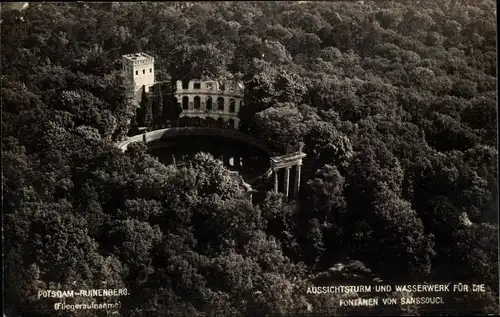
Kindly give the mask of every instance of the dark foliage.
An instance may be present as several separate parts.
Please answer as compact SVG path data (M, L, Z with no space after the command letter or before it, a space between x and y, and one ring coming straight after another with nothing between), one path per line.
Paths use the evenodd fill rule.
M120 298L123 307L113 316L138 316L293 315L309 312L332 315L351 314L351 309L338 306L337 296L309 296L306 287L323 283L371 282L376 275L387 283L439 281L487 284L487 293L469 294L459 302L451 295L441 307L408 306L395 308L397 314L411 315L463 309L470 314L498 313L498 234L496 85L496 45L495 4L492 0L426 1L292 2L146 2L103 4L33 3L26 10L2 10L1 19L3 204L5 248L5 312L7 316L106 316L106 311L53 311L52 304L60 300L37 298L38 290L128 288L130 295ZM131 122L138 119L127 89L127 79L120 75L120 55L141 51L156 56L156 67L176 79L242 77L246 83L246 107L239 113L245 129L275 148L288 152L304 141L307 158L300 202L293 209L278 195L270 194L261 206L251 206L235 182L228 179L223 165L209 154L199 154L189 167L166 166L150 156L144 146L134 144L123 154L112 144L127 135ZM163 100L146 100L139 119L157 127L165 121L158 109L167 109ZM333 277L323 272L346 260L349 267ZM91 299L67 299L67 303L86 302ZM361 276L352 266L364 267Z

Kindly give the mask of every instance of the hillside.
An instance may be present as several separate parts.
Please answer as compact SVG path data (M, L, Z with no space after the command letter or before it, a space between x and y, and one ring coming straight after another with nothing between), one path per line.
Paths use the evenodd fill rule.
M310 295L305 291L334 267L362 266L363 272L336 275L320 283L373 283L375 277L387 284L432 282L486 284L486 293L444 294L444 306L394 306L390 312L403 315L448 314L475 315L498 312L498 235L496 9L494 0L447 0L441 1L195 2L190 4L145 2L104 4L32 3L24 10L1 10L3 208L5 271L5 312L7 316L106 316L108 312L91 310L53 311L53 304L62 300L37 297L41 290L128 288L128 296L101 299L107 302L122 301L117 316L295 315L305 313L348 315L356 311L351 307L338 307L338 295ZM242 77L247 88L245 107L240 113L244 131L283 151L295 149L302 141L307 154L298 210L292 210L279 194L270 193L262 206L249 204L237 183L225 177L226 168L209 154L199 154L189 167L164 166L140 144L131 145L123 154L113 144L125 137L135 116L126 78L121 77L121 55L145 51L155 58L159 77L171 76L172 80ZM365 314L380 315L379 307L361 310ZM90 298L66 299L67 303L86 303Z

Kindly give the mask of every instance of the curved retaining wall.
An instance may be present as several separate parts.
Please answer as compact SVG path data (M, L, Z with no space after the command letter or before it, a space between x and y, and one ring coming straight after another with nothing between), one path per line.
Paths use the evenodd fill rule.
M143 142L147 144L152 142L171 137L186 136L221 136L236 140L243 141L256 147L264 151L271 156L272 155L272 151L250 136L236 130L228 129L201 127L174 127L172 128L167 128L153 131L130 137L126 140L119 143L118 146L122 151L126 150L129 144L137 142Z
M265 147L252 137L236 130L204 127L172 127L153 131L130 137L117 145L122 151L126 150L129 144L137 142L152 143L156 141L164 140L181 136L219 136L226 137L231 139L243 141L256 147L267 153L270 157L270 168L261 175L251 180L245 182L251 185L256 185L264 182L275 172L279 169L285 167L289 168L290 165L301 165L302 159L307 155L302 152L302 147L299 148L299 151L279 156L273 156L271 150ZM278 191L276 186L275 191ZM288 197L288 190L286 194ZM287 182L288 185L288 177Z
M167 128L148 132L130 137L127 139L117 144L117 145L122 151L126 151L129 144L137 142L143 142L147 144L164 139L182 136L210 136L210 135L227 137L231 139L243 141L256 147L264 151L271 156L272 154L271 150L265 147L252 137L239 131L229 129L198 127L174 127L172 128ZM251 185L262 181L269 177L272 173L272 168L269 168L264 174L246 182Z

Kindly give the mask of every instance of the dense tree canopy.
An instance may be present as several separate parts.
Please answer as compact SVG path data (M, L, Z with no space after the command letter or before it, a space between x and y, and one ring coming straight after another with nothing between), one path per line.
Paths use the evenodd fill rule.
M491 0L425 1L206 2L62 3L33 3L25 10L5 9L1 13L3 206L5 247L5 312L7 316L101 316L102 311L53 311L53 303L60 300L36 297L40 290L127 288L130 295L118 298L122 305L115 316L220 315L289 315L309 313L344 315L355 312L349 307L338 307L339 294L310 295L306 291L309 286L358 283L371 284L374 277L387 283L439 281L486 284L487 291L460 298L450 293L443 306L397 306L392 312L406 315L444 312L459 308L471 314L498 313L498 214L495 3ZM164 165L148 153L144 145L134 144L123 154L113 144L128 134L131 123L138 119L128 90L129 80L121 75L121 55L142 51L155 56L159 77L169 75L172 80L240 78L246 82L245 106L240 113L243 129L279 151L295 151L302 142L308 156L304 163L303 187L296 205L289 205L280 194L269 193L262 205L253 206L219 160L200 152L188 165ZM146 121L159 127L156 101L148 101L154 105L144 117ZM66 303L88 303L89 298L66 299ZM379 314L376 308L363 313Z

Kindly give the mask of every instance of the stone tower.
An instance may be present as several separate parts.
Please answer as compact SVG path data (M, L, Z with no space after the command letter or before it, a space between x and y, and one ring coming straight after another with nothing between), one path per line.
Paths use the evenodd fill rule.
M128 78L132 79L133 83L134 97L135 102L139 105L143 97L143 93L147 93L155 83L154 58L144 53L134 53L136 54L122 55L122 68L125 74Z

